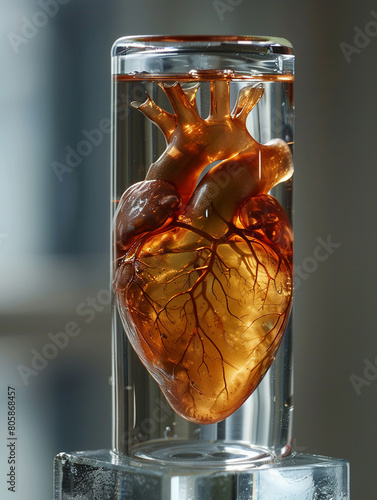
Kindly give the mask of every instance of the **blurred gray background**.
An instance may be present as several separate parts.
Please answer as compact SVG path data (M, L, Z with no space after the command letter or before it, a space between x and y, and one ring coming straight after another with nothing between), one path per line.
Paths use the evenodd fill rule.
M376 279L377 239L376 191L377 177L377 3L370 0L349 1L249 0L192 0L188 2L165 0L62 0L58 3L46 0L1 0L0 153L0 357L0 497L27 500L49 500L52 496L52 459L59 452L111 447L111 356L109 307L102 291L109 287L109 211L110 139L109 134L69 173L64 174L60 183L52 165L65 162L67 147L75 149L85 137L83 130L98 128L102 120L110 117L110 49L114 40L123 35L150 34L246 34L282 36L292 41L296 52L295 219L295 264L301 269L294 306L295 394L294 446L299 451L350 459L353 500L376 499L377 393ZM8 385L17 387L18 491L15 495L6 491L6 394ZM71 322L76 322L81 331L43 367L31 370L32 357ZM319 238L336 243L325 261L314 258ZM94 308L90 299L103 297ZM44 4L47 14L40 16Z

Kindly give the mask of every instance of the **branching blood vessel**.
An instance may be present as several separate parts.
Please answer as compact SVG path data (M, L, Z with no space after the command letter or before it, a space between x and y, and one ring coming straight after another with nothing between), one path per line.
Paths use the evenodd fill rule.
M229 102L229 80L218 79L210 83L211 109L206 120L199 115L196 100L200 82L159 84L171 103L173 114L163 110L148 96L144 103L132 102L133 106L161 129L168 145L158 160L150 166L145 180L129 187L121 197L115 216L116 259L114 265L114 286L119 312L132 345L145 366L158 383L173 409L187 420L202 424L217 423L236 411L258 386L275 357L289 317L292 295L292 254L293 232L288 218L278 201L268 193L277 184L289 179L293 172L292 158L289 146L281 139L275 139L265 144L258 143L247 131L246 119L263 95L263 84L248 85L242 88L232 111ZM200 179L203 170L214 162L218 162Z

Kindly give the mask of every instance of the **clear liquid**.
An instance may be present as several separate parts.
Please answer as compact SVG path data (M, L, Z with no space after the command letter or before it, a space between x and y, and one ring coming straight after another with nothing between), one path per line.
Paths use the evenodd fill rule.
M167 402L158 385L145 368L129 343L117 310L114 306L114 409L115 418L114 449L120 453L167 462L180 460L183 465L193 462L219 467L219 459L229 466L269 459L273 456L280 456L288 452L291 438L292 413L291 319L288 324L276 358L259 386L240 408L227 418L217 423L202 425L188 421L175 412ZM131 106L131 101L144 102L147 93L159 107L173 113L169 100L153 78L141 81L134 78L119 77L114 84L113 214L122 195L129 186L145 179L150 165L158 160L166 148L166 141L160 130L137 109ZM251 83L261 82L264 87L264 96L249 115L246 122L248 131L255 140L263 144L273 139L282 139L292 147L293 135L292 81L287 78L270 77L264 80L239 78L230 82L230 110L234 105L240 90ZM272 189L270 193L277 199L290 219L292 215L292 177ZM208 74L205 80L201 80L197 96L198 111L202 118L206 118L210 110L210 83ZM201 178L214 165L210 165L202 174ZM185 83L193 80L188 76Z

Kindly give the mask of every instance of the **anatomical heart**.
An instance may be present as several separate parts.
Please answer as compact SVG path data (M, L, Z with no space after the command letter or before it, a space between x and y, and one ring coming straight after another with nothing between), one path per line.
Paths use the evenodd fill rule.
M292 255L293 235L290 220L278 200L269 193L277 185L291 178L293 169L290 146L281 139L273 139L265 144L257 142L248 131L247 120L264 100L263 83L244 85L233 99L235 103L231 110L230 82L224 77L209 82L209 115L203 118L198 109L198 92L203 82L169 82L158 84L171 111L161 108L148 94L145 102L133 101L131 112L138 113L148 126L156 125L166 138L166 150L149 167L145 180L130 185L119 201L114 221L115 256L113 285L119 313L130 342L144 365L157 382L173 409L187 420L202 424L214 423L226 418L239 408L258 386L275 357L289 317L292 299Z

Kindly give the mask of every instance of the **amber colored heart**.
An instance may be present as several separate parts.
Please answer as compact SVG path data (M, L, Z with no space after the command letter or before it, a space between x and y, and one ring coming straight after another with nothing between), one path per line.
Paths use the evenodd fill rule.
M210 87L211 110L207 118L200 117L196 102L197 84L182 87L178 82L160 86L170 101L175 114L164 111L148 96L144 103L132 102L134 106L160 128L166 138L167 148L150 167L145 180L130 186L121 197L114 220L114 286L119 312L128 337L138 356L159 385L174 410L188 420L202 424L216 423L231 415L254 391L271 365L283 336L290 309L292 293L292 230L289 219L277 200L268 194L276 185L289 179L294 171L289 145L280 139L271 139L267 144L260 144L250 135L246 125L247 116L263 96L263 85L247 85L240 90L234 108L230 112L230 93L229 80L212 81ZM212 162L217 163L201 176Z
M291 269L288 262L271 246L264 241L248 237L234 227L234 231L223 238L217 239L197 233L195 228L182 227L171 222L165 229L143 236L133 250L117 269L115 277L119 311L133 347L146 367L159 384L167 399L175 411L191 421L203 424L218 422L233 413L253 392L274 359L288 319L291 300Z

